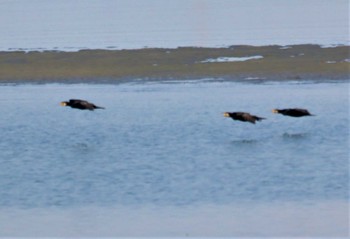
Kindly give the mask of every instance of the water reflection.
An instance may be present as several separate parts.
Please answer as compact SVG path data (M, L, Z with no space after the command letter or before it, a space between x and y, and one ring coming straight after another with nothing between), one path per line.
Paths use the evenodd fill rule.
M282 137L285 139L304 139L308 137L309 137L309 133L291 133L285 132L287 133L283 133Z
M259 142L259 140L255 139L235 139L237 140L232 140L231 143L234 144L242 145L243 144L250 144L248 145L252 144L255 144Z

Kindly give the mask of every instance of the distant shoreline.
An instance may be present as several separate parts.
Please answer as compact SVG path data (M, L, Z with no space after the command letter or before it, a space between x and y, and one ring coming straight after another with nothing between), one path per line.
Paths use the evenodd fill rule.
M264 47L273 46L278 46L282 48L286 48L294 46L310 45L317 46L324 48L346 47L350 47L350 43L341 43L327 44L329 43L322 44L314 43L282 44L275 44L232 44L224 45L226 44L209 46L202 45L198 46L186 45L171 46L167 47L164 46L160 47L155 46L133 47L121 47L115 46L95 47L90 48L88 47L28 47L18 47L0 48L0 52L23 52L27 53L34 52L76 52L89 50L92 51L98 50L115 51L131 50L154 49L165 49L174 50L180 48L206 48L215 49L226 48L230 48L238 46Z
M14 51L0 52L0 83L5 82L13 83L20 82L59 82L66 83L83 82L90 83L122 81L133 79L168 80L215 78L231 80L344 80L350 79L350 46L343 45L328 47L318 45L306 44L302 45L280 46L276 45L268 46L250 46L242 45L223 48L190 47L168 48L148 48L128 50L82 50L75 52L51 51Z

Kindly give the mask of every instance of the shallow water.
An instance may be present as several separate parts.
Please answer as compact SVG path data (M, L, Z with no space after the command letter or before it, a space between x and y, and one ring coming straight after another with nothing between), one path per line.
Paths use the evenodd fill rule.
M343 236L348 234L349 158L349 83L270 83L252 84L202 81L166 82L140 82L110 85L86 84L6 85L0 87L1 126L0 155L1 170L0 175L0 236L239 236ZM107 108L105 110L83 111L58 106L59 102L72 98L83 98ZM267 119L254 125L229 119L221 114L226 111L246 111ZM271 108L304 107L316 116L301 118L293 118L272 114ZM275 228L278 218L280 227ZM50 226L42 224L50 221Z

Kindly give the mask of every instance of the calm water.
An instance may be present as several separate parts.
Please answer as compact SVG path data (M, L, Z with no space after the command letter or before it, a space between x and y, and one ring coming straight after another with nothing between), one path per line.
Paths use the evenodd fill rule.
M331 83L263 83L197 82L187 81L182 83L166 82L143 83L135 82L125 84L105 85L92 84L2 85L0 89L0 105L2 112L0 119L0 229L0 236L207 236L343 236L348 234L349 167L349 82ZM71 98L83 98L107 108L92 112L60 107L59 102ZM231 120L221 114L226 111L247 111L267 119L255 125ZM272 114L272 108L304 107L317 116L302 118L293 118Z
M31 50L54 50L75 51L83 48L94 49L122 49L129 48L195 46L218 47L241 44L250 45L264 45L277 44L281 45L296 44L349 44L349 0L330 1L314 0L295 0L291 1L269 0L173 0L169 1L159 0L101 0L97 1L75 0L30 0L1 0L0 5L0 49L5 51L18 49Z

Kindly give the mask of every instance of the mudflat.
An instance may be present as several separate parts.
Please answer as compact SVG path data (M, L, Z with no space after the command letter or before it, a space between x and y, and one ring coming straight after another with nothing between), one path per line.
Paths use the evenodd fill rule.
M24 51L0 52L0 82L35 81L52 81L56 82L73 81L83 82L93 80L97 82L101 80L115 81L125 79L194 79L206 77L234 79L264 79L268 80L317 79L337 80L350 78L350 46L323 47L318 45L302 45L280 46L276 45L270 46L256 46L240 45L222 48L181 47L176 49L154 48L149 48L129 50L82 50L75 52L49 51Z

